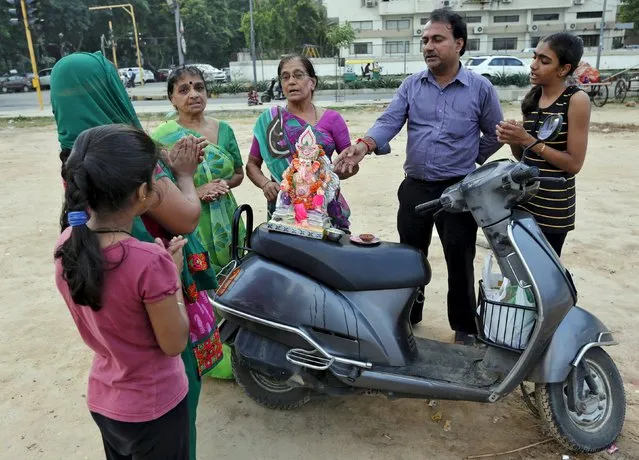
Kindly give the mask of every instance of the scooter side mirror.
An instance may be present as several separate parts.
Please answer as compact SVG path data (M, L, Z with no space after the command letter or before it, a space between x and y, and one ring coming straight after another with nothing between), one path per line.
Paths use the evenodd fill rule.
M544 142L552 141L561 131L563 124L563 116L559 114L551 115L546 118L543 123L539 129L537 137L538 140Z

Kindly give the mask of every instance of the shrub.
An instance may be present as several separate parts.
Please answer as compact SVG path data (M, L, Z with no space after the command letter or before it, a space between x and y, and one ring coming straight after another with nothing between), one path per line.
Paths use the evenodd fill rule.
M494 76L489 78L489 79L494 86L510 86L512 85L520 87L524 87L529 86L529 75L525 73L511 74L506 74L502 72Z
M395 89L399 87L403 81L405 77L400 75L394 75L392 76L383 76L376 80L364 80L360 79L346 83L342 81L340 83L340 88L353 89ZM250 81L244 80L236 80L228 83L215 83L210 86L211 94L220 94L224 93L233 94L239 94L248 92L248 88L253 85ZM525 87L529 86L529 75L524 73L508 75L503 72L489 79L496 86L510 86ZM338 81L328 79L332 77L327 77L320 80L316 90L336 90L338 85ZM260 93L266 90L270 84L270 80L258 81L256 89Z

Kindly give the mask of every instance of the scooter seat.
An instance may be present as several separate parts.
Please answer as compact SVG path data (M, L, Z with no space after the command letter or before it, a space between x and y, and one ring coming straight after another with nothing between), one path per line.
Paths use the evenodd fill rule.
M264 224L254 230L251 240L251 249L261 256L298 271L335 289L346 291L363 291L393 289L424 286L430 282L431 272L428 262L421 251L407 245L383 242L374 246L364 246L351 243L348 235L344 235L338 242L320 240L271 231Z

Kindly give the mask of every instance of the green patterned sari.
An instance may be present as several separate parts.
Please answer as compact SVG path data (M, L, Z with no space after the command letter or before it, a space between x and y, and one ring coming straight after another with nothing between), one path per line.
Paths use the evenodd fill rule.
M200 239L208 251L212 268L218 273L231 260L230 247L233 215L237 207L237 203L231 191L229 193L210 202L201 202L201 216L197 231ZM219 121L218 144L210 144L206 147L204 161L199 165L194 177L195 186L200 187L217 179L227 180L232 178L235 169L240 168L243 164L233 130L227 123ZM175 119L162 124L152 132L152 138L170 148L184 136L191 135L198 137L202 137L201 133L182 127ZM245 230L243 224L240 230L239 241L244 241Z

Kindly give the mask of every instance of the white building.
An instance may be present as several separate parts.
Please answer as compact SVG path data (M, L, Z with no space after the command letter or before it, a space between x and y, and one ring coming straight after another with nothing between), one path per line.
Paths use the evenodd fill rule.
M604 51L620 47L623 41L624 31L615 29L617 11L619 0L608 0L606 11L602 13L602 0L323 0L329 17L342 23L350 22L358 38L345 55L352 58L396 58L421 54L420 36L431 11L445 6L465 17L468 27L468 38L467 49L470 54L494 54L515 53L535 47L540 37L557 31L569 31L583 38L586 52L595 50L599 46L600 22L604 20Z

